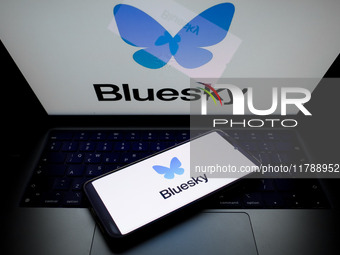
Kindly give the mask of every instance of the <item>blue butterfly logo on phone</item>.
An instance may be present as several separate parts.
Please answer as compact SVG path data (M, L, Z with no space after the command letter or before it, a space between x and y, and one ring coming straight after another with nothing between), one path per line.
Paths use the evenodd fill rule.
M136 7L124 4L119 4L115 6L113 11L115 19L121 38L128 44L135 47L142 48L133 54L133 60L144 67L152 69L157 69L166 65L173 55L178 64L185 68L192 69L197 68L207 63L213 58L213 54L209 50L202 48L214 45L220 42L226 37L234 14L235 8L233 4L229 3L222 3L209 8L201 13L184 26L174 37L166 29L150 16Z
M164 178L169 179L173 179L175 176L176 175L174 174L181 175L184 173L184 169L179 166L181 166L181 162L180 161L177 157L173 157L171 160L169 168L164 166L157 165L153 166L153 168L157 173L163 175L164 173Z

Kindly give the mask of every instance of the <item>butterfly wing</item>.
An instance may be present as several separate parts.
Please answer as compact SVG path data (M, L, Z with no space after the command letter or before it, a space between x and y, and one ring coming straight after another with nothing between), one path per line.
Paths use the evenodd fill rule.
M230 3L223 3L214 6L204 11L193 19L182 28L178 33L181 39L179 43L179 48L177 52L174 56L177 62L185 68L196 68L208 62L212 59L212 53L209 51L199 47L206 47L214 45L223 40L227 34L235 11L234 5Z
M158 165L154 165L156 166L153 166L153 169L159 174L165 174L171 170L167 167L162 166Z
M172 169L175 168L179 168L181 165L181 163L177 157L173 157L171 160L170 164L170 168Z
M164 178L169 179L173 179L174 177L174 172L169 168L162 166L158 165L154 165L156 166L153 166L153 169L159 174L164 174Z
M158 38L163 35L166 31L160 24L147 14L135 7L128 5L123 4L119 4L114 7L114 15L115 19L121 38L127 43L133 46L140 47L147 47L154 46Z
M172 56L170 52L169 47L168 45L163 45L159 46L155 46L140 50L134 53L133 58L136 62L145 67L152 69L157 69L162 67L167 64L171 57Z
M136 52L133 57L136 62L143 66L155 69L164 66L172 56L168 45L156 45L157 40L165 34L166 30L155 20L144 12L132 6L123 4L119 4L114 7L114 16L121 38L129 45L137 47L146 48Z
M196 48L189 45L183 45L185 46L180 46L178 50L176 55L174 56L177 62L183 67L189 69L191 69L199 67L207 63L212 59L213 55L209 50L204 49L200 48Z
M176 157L172 158L172 159L170 163L170 168L172 172L177 174L180 175L184 173L184 169L182 168L180 168L181 164L181 163L177 157Z
M204 11L194 18L183 27L178 33L181 38L181 42L187 43L197 47L204 47L211 46L218 43L225 38L228 32L235 10L234 4L228 3L223 3L211 7Z

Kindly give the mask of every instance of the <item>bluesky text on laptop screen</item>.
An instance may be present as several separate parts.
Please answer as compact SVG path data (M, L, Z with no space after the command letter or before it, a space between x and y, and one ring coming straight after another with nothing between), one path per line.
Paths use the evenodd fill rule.
M71 1L42 1L30 0L21 2L5 0L0 11L0 31L1 39L11 54L30 85L49 114L190 114L190 100L195 98L195 91L190 90L190 78L196 77L207 78L296 77L308 77L321 78L334 60L338 52L340 38L337 27L340 22L338 2L332 1L311 1L307 0L285 3L282 9L279 1L265 1L260 3L252 1L177 1L173 0L159 1L154 0L140 1L135 0L91 2L86 4L79 0ZM308 90L312 91L317 84L313 84Z

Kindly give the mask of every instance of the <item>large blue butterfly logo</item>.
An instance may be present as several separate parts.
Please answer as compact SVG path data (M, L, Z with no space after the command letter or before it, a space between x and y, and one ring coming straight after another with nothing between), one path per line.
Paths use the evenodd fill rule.
M184 26L174 37L161 25L154 19L144 12L137 8L129 5L121 4L116 5L113 11L118 30L122 39L128 44L132 46L142 48L133 54L133 59L139 64L147 68L156 69L163 67L168 63L173 55L177 62L182 67L190 69L197 68L207 63L213 58L213 54L209 50L202 48L214 45L222 41L227 35L235 10L234 5L230 3L222 3L209 8L201 13Z
M173 157L170 163L170 168L163 166L157 165L153 166L153 168L157 173L163 175L164 173L164 178L169 179L173 179L175 176L175 174L180 175L184 174L184 170L185 169L181 168L180 169L181 163L177 157Z

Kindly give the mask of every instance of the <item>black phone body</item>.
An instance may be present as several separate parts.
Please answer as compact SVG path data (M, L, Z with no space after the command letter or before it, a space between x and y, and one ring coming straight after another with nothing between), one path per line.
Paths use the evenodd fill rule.
M220 130L213 130L161 152L123 167L115 171L85 183L84 189L94 212L101 226L110 238L118 238L128 236L146 227L150 228L155 223L185 208L222 189L249 174L249 172L243 172L237 175L233 174L230 178L214 178L212 173L205 171L197 173L197 168L191 164L203 164L208 161L213 162L222 160L220 164L257 166L258 162L254 157L240 147L236 141ZM198 155L193 155L192 151L198 152Z

